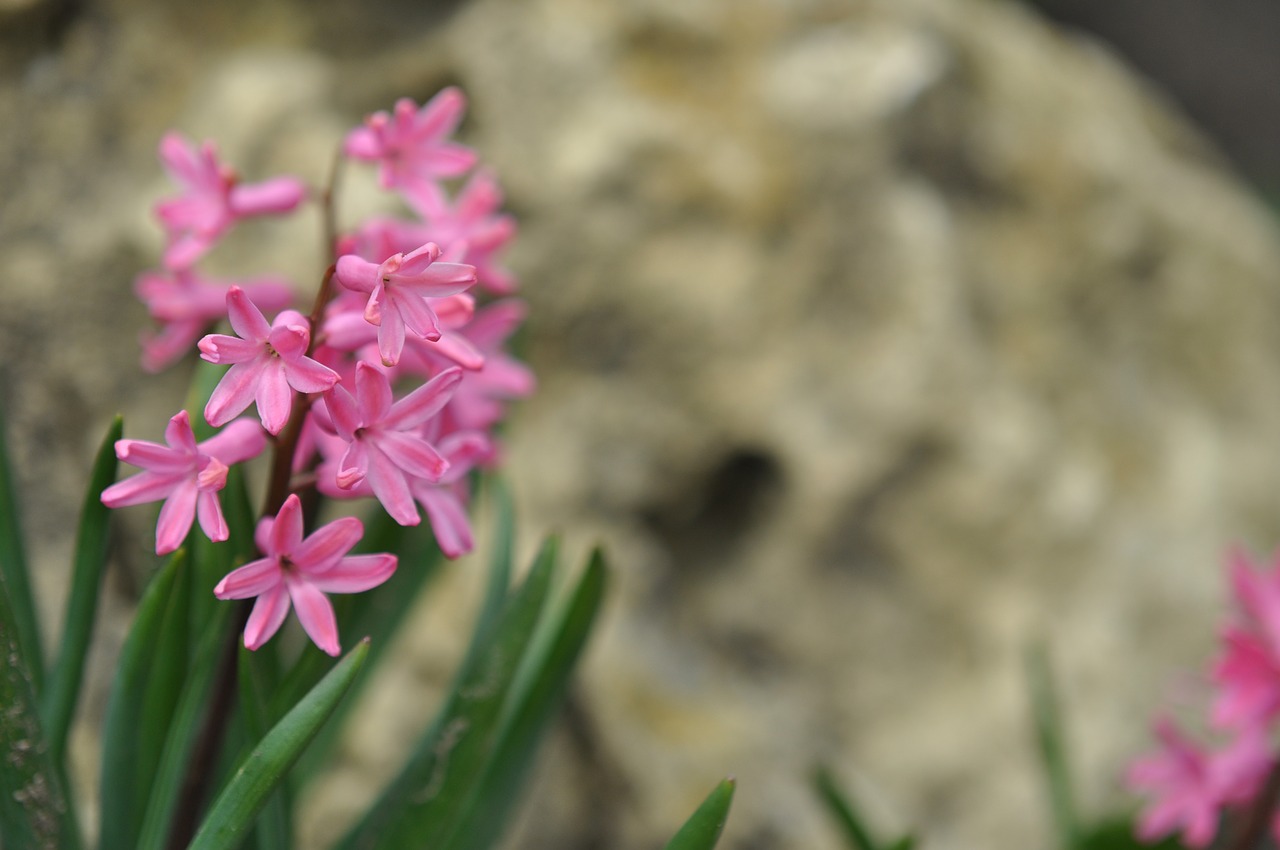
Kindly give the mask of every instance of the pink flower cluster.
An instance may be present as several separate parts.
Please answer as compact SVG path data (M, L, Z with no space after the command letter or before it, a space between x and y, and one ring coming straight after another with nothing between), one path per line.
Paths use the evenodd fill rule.
M1183 843L1196 849L1208 846L1218 833L1223 816L1246 809L1261 796L1269 774L1275 769L1276 755L1270 745L1280 719L1280 554L1268 570L1255 565L1244 552L1232 551L1228 560L1233 606L1232 617L1222 633L1222 648L1208 675L1216 689L1208 720L1223 742L1215 747L1199 745L1180 732L1170 717L1158 717L1154 729L1162 747L1157 753L1134 761L1127 774L1127 785L1151 799L1138 822L1137 836L1148 843L1180 831ZM1280 815L1271 820L1272 835L1280 841Z
M160 159L182 191L155 207L168 238L162 270L143 274L135 287L160 329L143 340L143 367L157 371L196 349L205 361L229 366L204 408L205 421L222 432L197 444L187 411L174 415L165 433L166 445L126 439L116 444L118 457L143 471L104 490L101 500L112 508L164 500L155 536L158 555L177 550L196 521L212 541L226 540L229 533L217 500L231 465L252 459L270 445L289 460L288 495L275 517L264 517L255 542L264 557L229 574L214 592L223 599L258 598L244 638L255 649L276 633L292 604L306 632L325 652L338 653L337 627L325 593L362 591L385 581L395 569L395 556L346 556L363 534L358 519L337 520L305 536L298 493L313 488L330 499L374 498L401 525L418 525L424 511L444 554L455 558L474 546L467 510L467 473L497 460L493 428L504 415L506 402L532 393L535 379L526 367L502 350L525 316L524 303L509 297L517 283L495 256L515 234L514 220L500 210L503 198L490 172L478 171L451 197L444 180L463 177L476 166L476 153L450 140L466 108L461 92L447 88L421 108L402 99L392 114L376 113L346 137L343 157L377 164L382 187L397 192L410 216L370 218L346 234L334 234L337 250L309 317L292 308L293 286L278 277L229 282L203 276L193 268L236 223L262 215L290 213L309 197L322 197L291 176L245 185L219 160L211 142L197 147L174 133L160 144ZM208 333L225 317L232 333ZM253 405L259 424L240 416Z

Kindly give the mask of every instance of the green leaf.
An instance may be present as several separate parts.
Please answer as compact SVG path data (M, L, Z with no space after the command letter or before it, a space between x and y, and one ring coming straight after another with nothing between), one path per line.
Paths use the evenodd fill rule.
M239 691L242 717L248 737L255 745L263 739L269 730L266 700L266 683L271 677L271 672L266 669L271 663L270 657L241 646L239 650L238 665ZM292 846L290 814L291 810L287 784L282 784L268 799L255 829L257 846L266 850L284 850Z
M1141 842L1135 835L1134 825L1129 818L1112 818L1090 826L1082 827L1080 838L1074 850L1183 850L1184 845L1171 836L1153 844Z
M12 625L16 648L29 675L36 695L42 694L44 678L44 661L38 619L28 573L19 508L7 444L4 402L0 398L0 589L9 596L12 618Z
M916 844L916 840L915 836L908 835L903 837L889 845L888 850L913 850Z
M858 813L848 795L843 791L832 773L825 767L820 766L815 770L813 780L820 797L826 805L830 814L841 830L851 850L880 850L880 845L872 837L862 818Z
M229 639L227 631L232 619L234 603L221 603L198 639L191 665L184 678L160 740L164 746L156 759L153 780L145 786L150 789L138 844L139 850L162 850L167 844L175 810L203 719L211 703L214 683L217 679L223 648ZM177 648L185 653L185 642Z
M114 445L122 437L123 421L118 415L109 428L96 457L83 503L76 539L71 587L66 610L63 635L57 659L42 695L42 719L54 764L63 765L66 741L78 698L101 590L101 581L108 554L109 509L101 502L100 495L105 488L114 482L118 465Z
M1063 738L1063 727L1050 664L1046 648L1041 644L1036 644L1027 651L1025 663L1032 718L1038 751L1040 756L1059 846L1067 850L1076 847L1080 837L1080 828L1072 793L1069 764Z
M254 556L253 515L240 469L232 467L224 491L229 540L214 544L193 528L189 542L195 557L188 572L191 576L187 598L180 600L179 609L197 625L186 634L174 634L170 639L185 661L184 678L175 682L182 686L160 739L163 745L156 764L138 844L144 850L160 850L167 846L184 782L209 710L216 703L215 685L219 678L225 653L237 638L229 634L236 606L247 604L217 600L213 595L213 586L225 573Z
M146 800L149 789L139 786L140 756L144 731L139 722L147 700L147 687L166 611L172 606L177 575L184 569L185 553L179 549L149 584L138 607L134 622L122 650L106 712L104 723L100 807L101 814L100 843L101 850L134 850L140 821L137 814Z
M591 631L602 600L607 570L602 552L596 550L592 555L561 616L555 618L547 640L530 664L532 672L523 688L517 687L504 712L506 722L482 780L444 848L451 850L480 850L491 847L496 843L508 821L543 734L562 703L571 676Z
M203 824L190 845L189 850L234 850L247 834L259 812L302 752L331 714L348 689L367 656L369 641L361 641L336 667L280 721L254 749L244 764L238 769L216 800Z
M65 792L63 780L41 727L33 678L21 651L13 603L6 592L0 592L0 651L3 655L0 671L0 758L0 844L11 850L78 848L81 842Z
M710 850L715 847L726 823L736 785L735 780L730 778L723 781L709 795L677 833L665 846L665 850Z
M452 831L463 806L480 783L496 739L503 705L547 599L555 568L557 542L550 538L544 545L527 579L509 602L478 655L478 662L467 666L437 718L398 777L389 786L366 816L338 846L347 848L393 848L405 846L435 847Z

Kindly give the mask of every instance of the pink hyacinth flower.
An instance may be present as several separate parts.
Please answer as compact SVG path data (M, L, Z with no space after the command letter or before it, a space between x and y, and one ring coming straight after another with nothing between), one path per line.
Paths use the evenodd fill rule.
M473 320L459 331L482 355L485 360L481 369L467 372L446 412L446 427L450 430L486 430L503 417L505 401L526 397L535 390L536 379L531 370L504 350L503 345L523 321L527 312L526 304L518 299L505 299L486 306L477 311Z
M333 387L340 379L337 373L306 355L310 342L310 323L300 313L290 310L281 312L271 325L241 288L232 286L225 297L229 321L239 337L220 334L206 335L199 343L202 359L215 364L233 364L212 393L205 410L206 420L216 427L230 421L255 401L263 427L274 436L282 430L290 414L294 391L305 393L320 393Z
M410 490L410 482L414 477L437 483L445 473L449 462L417 431L446 405L463 373L459 368L448 369L400 400L394 402L389 380L371 364L362 362L357 365L355 398L341 384L326 392L324 399L331 427L348 445L338 467L335 483L344 491L365 480L390 515L401 525L416 525L421 521Z
M169 133L160 141L159 154L163 166L184 191L181 195L158 202L155 211L170 239L163 259L165 266L175 270L188 268L207 252L221 235L240 219L258 215L285 213L293 210L306 195L305 185L293 177L281 177L255 184L240 184L231 169L219 163L214 145L209 141L197 147L178 133Z
M423 235L415 245L427 240L447 248L460 243L466 246L458 260L476 266L478 285L497 295L511 294L518 288L515 276L496 261L495 254L515 236L517 227L513 216L501 212L503 194L494 176L486 171L479 171L464 185L453 203L440 207L434 199L423 199L411 193L406 193L406 201L428 221L417 228Z
M224 487L229 466L257 456L265 447L265 439L258 425L247 421L235 422L213 437L197 444L185 410L172 417L165 431L165 445L130 439L117 440L115 447L118 459L145 470L106 488L101 495L102 503L115 509L164 499L156 529L156 553L162 555L174 551L182 544L197 516L201 527L212 541L227 540L229 533L216 493Z
M1258 791L1271 764L1264 734L1259 730L1246 731L1224 750L1212 752L1199 747L1182 735L1168 718L1156 722L1155 732L1163 747L1159 753L1134 761L1127 774L1126 783L1131 789L1148 794L1153 800L1139 818L1136 833L1140 840L1151 843L1180 830L1184 844L1193 848L1207 847L1216 835L1222 807L1251 800Z
M292 605L305 632L320 649L333 657L341 653L334 610L325 593L355 593L371 589L385 582L397 568L397 557L390 554L346 555L363 536L363 524L354 517L339 519L315 530L305 538L301 505L298 495L289 495L275 518L263 518L255 533L255 543L266 557L249 563L227 574L213 590L221 600L258 597L244 631L245 647L255 651L279 630Z
M378 345L382 362L389 367L397 364L404 347L406 329L422 339L439 340L441 333L438 318L427 299L444 297L462 292L476 283L474 266L457 263L436 262L440 255L439 246L428 243L407 254L395 254L378 265L351 254L340 257L336 265L336 277L343 286L369 296L364 312L365 320L378 327Z
M420 109L410 99L401 99L395 105L393 115L380 111L368 117L364 125L348 133L344 146L345 153L353 158L378 163L380 182L384 189L405 189L433 209L444 208L444 194L437 181L462 175L475 164L477 157L471 149L448 140L460 122L466 107L465 96L456 88L450 87L441 91Z
M232 282L201 277L189 269L175 272L147 272L139 276L135 283L135 293L146 306L151 317L161 323L160 332L144 336L142 340L142 367L149 372L158 372L191 351L200 337L225 315L227 294ZM265 276L242 281L238 283L255 303L272 312L283 309L291 303L293 296L289 281L277 277Z

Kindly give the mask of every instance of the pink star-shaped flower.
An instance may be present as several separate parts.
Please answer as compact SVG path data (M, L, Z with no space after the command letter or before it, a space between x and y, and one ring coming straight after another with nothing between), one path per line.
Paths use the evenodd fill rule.
M1258 728L1244 732L1228 747L1219 751L1209 751L1199 747L1182 735L1169 718L1160 718L1154 728L1163 748L1156 754L1134 761L1127 774L1126 782L1132 789L1149 794L1152 800L1139 818L1136 836L1149 843L1181 830L1183 842L1190 847L1201 848L1209 845L1218 831L1220 813L1223 807L1253 799L1271 765L1265 736Z
M363 536L363 524L354 517L341 518L321 527L305 538L301 505L298 495L289 495L275 518L263 518L255 532L255 542L265 557L247 564L226 575L213 590L221 600L258 597L244 631L245 647L255 651L278 631L292 605L305 632L319 648L333 657L341 653L334 610L325 593L354 593L368 590L385 582L397 568L397 557L390 554L346 555Z
M448 467L448 461L417 431L446 405L463 373L456 367L444 371L402 399L394 402L389 380L375 366L363 361L357 365L355 398L339 384L324 395L329 422L320 417L317 421L335 431L348 445L338 467L335 481L340 489L349 489L365 479L388 513L401 525L416 525L421 521L410 490L410 479L419 478L432 482L439 481Z
M491 457L494 450L491 440L482 432L470 431L452 433L440 439L436 445L449 464L448 469L438 482L432 483L422 479L414 479L410 485L413 495L425 510L434 535L443 554L450 558L456 558L474 549L474 535L467 514L466 505L468 497L466 476L478 463Z
M348 289L369 295L364 314L366 321L378 327L379 352L384 365L395 366L404 348L406 329L423 339L438 340L441 334L438 318L427 299L444 297L462 292L476 283L476 274L473 266L458 263L436 262L440 255L439 246L428 243L407 254L394 254L378 265L351 254L340 257L336 265L336 278Z
M229 466L256 456L264 449L265 439L260 428L250 421L235 422L214 437L197 444L186 411L181 411L171 418L165 432L166 445L130 439L117 440L115 447L118 459L145 470L105 489L101 495L102 503L114 509L164 499L156 529L156 553L162 555L174 551L181 545L198 514L201 527L212 541L227 540L229 533L216 493L224 487Z
M340 380L337 373L306 355L310 341L309 321L295 310L282 311L271 325L242 289L232 285L226 296L227 317L239 337L220 334L209 334L198 342L202 358L214 364L233 363L212 393L205 409L206 420L216 427L230 421L255 401L263 427L274 436L280 432L289 418L294 392L319 393L332 388Z
M165 266L174 270L188 268L207 252L221 235L240 219L258 215L284 213L293 210L306 195L306 187L293 177L281 177L254 184L240 184L231 169L219 163L214 145L207 141L198 148L178 133L169 133L160 141L159 154L163 166L184 191L181 195L158 202L155 211L170 239L163 260Z
M393 116L381 111L367 117L364 126L352 130L346 138L344 148L346 154L356 159L378 163L381 186L388 189L399 188L411 193L430 209L444 208L444 194L437 182L441 179L455 177L467 172L476 162L475 151L447 140L459 124L466 107L465 97L459 89L451 87L441 91L420 109L410 99L401 99L395 104Z

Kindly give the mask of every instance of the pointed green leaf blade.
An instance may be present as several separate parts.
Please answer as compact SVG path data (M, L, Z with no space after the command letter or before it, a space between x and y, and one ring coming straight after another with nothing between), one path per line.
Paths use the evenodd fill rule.
M76 539L71 586L59 652L42 697L42 718L54 763L63 765L67 736L77 703L101 590L102 577L108 554L109 509L101 502L100 493L115 480L118 463L114 447L122 435L123 419L118 415L109 428L96 457L83 503Z
M270 656L246 649L242 644L238 652L238 671L241 714L248 740L255 745L263 739L269 730L266 698L271 662ZM287 784L282 784L268 798L255 829L256 846L270 850L283 850L292 846L290 814L290 798Z
M509 600L490 637L482 643L476 663L466 665L458 683L400 775L388 787L360 824L338 845L345 848L392 848L404 846L436 846L452 829L470 795L481 780L497 734L503 705L530 639L542 613L555 570L557 542L552 538L545 543L532 570L518 591Z
M714 789L672 839L665 846L665 850L710 850L715 847L726 823L736 784L735 780L731 778L723 781Z
M135 813L145 801L147 790L139 787L138 772L142 733L138 720L143 714L148 680L166 610L169 608L177 575L183 569L184 553L179 549L150 582L138 607L133 625L123 647L107 707L104 725L102 758L100 850L134 850L140 821L135 820Z
M38 620L29 578L19 508L7 442L6 414L3 401L0 397L0 589L9 596L16 647L31 678L37 697L43 692L44 672L44 660Z
M1065 850L1075 847L1080 840L1080 827L1072 792L1069 766L1057 696L1048 654L1043 644L1036 644L1026 652L1026 671L1032 716L1038 752L1040 756L1059 846Z
M279 722L255 748L223 789L188 850L234 850L245 837L263 806L305 748L341 701L368 654L369 641L362 641Z
M482 781L444 848L448 850L481 850L495 845L508 821L543 734L563 701L572 673L590 634L603 597L607 569L602 551L595 550L563 613L554 624L550 640L536 659L526 687L513 695L504 714L507 720Z
M52 752L42 732L32 673L26 666L20 646L12 599L0 588L0 691L0 770L0 844L12 850L32 848L77 848L80 841L61 775L52 758Z
M879 850L880 846L871 836L870 831L857 811L850 798L841 788L831 771L825 767L818 767L814 775L814 782L820 797L826 805L830 814L840 828L851 850Z

